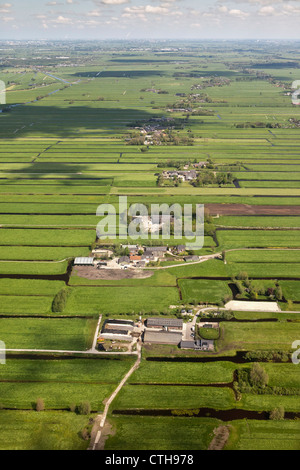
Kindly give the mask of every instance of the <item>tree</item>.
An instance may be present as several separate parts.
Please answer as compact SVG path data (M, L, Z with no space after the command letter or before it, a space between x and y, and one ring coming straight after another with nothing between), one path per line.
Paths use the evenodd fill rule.
M283 297L282 289L280 285L279 284L276 288L275 292L275 296L278 301L281 301Z
M42 398L38 398L36 404L36 411L41 412L39 411L44 411L45 409L45 404L43 399Z
M244 271L240 272L237 276L237 279L240 280L247 280L248 278L248 273Z
M76 412L76 404L74 403L72 403L69 408L70 412Z
M89 415L91 412L91 407L90 402L86 401L85 401L81 403L78 408L78 411L80 415Z
M254 363L250 371L250 381L252 385L252 386L256 386L260 388L264 388L268 383L269 381L269 377L267 373L263 367L258 363Z
M280 408L277 408L272 411L271 411L269 416L270 420L284 420L285 416L285 411L283 407L278 407Z
M53 301L52 306L52 312L55 313L59 313L63 312L65 308L68 295L68 293L66 289L63 289L57 293Z

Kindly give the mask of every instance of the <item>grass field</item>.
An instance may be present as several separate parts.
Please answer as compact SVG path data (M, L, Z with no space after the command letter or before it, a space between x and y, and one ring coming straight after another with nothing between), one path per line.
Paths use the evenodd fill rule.
M194 301L200 302L204 302L216 304L221 301L222 301L224 297L231 295L231 291L227 283L222 281L208 280L180 280L179 283L180 289L181 287L183 301L186 303L191 303Z
M299 450L299 423L296 421L275 422L277 421L259 421L242 420L238 421L234 421L230 423L231 429L230 439L225 448L229 450L282 450L286 451L291 450Z
M75 413L46 411L41 413L30 411L7 411L1 410L1 433L0 446L1 450L86 450L88 446L88 442L83 440L79 435L88 422L88 417L76 415Z
M202 419L173 417L147 417L113 416L109 420L114 429L117 429L117 433L106 442L105 448L107 451L118 450L149 450L149 449L178 451L181 450L206 450L212 438L214 428L218 426L218 420L204 418Z
M46 409L67 409L73 404L77 405L87 400L95 412L103 409L103 402L112 392L132 364L131 358L124 360L102 359L98 360L78 359L74 360L12 359L8 358L6 367L1 369L0 382L1 404L5 408L28 409L34 408L37 398L43 398Z
M97 321L92 319L43 318L0 318L1 330L1 337L5 344L7 349L40 349L82 351L89 349L91 347Z
M300 324L296 323L281 322L275 323L246 323L237 324L233 323L221 323L221 337L217 342L218 351L235 350L270 350L281 350L290 351L292 347L292 343L298 339Z

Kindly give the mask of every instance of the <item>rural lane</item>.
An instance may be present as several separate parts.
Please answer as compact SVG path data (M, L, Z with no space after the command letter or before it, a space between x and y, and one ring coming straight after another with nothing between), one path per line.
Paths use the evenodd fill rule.
M101 419L94 443L91 442L89 450L101 450L97 448L99 445L103 429L105 425L106 420L110 405L116 397L129 378L139 366L141 361L141 344L139 340L137 343L137 351L138 357L135 363L122 380L118 386L107 401L104 410L103 414L99 415L97 420L96 418L96 423Z

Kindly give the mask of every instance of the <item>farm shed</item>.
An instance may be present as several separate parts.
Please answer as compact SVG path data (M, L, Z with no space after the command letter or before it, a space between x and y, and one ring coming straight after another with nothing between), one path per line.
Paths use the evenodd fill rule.
M134 327L134 323L132 322L128 322L120 320L121 321L115 320L109 320L105 322L103 327L104 329L115 330L121 330L132 331Z
M192 256L188 256L184 257L185 262L195 262L199 261L199 256L194 255Z
M94 257L77 257L76 259L75 257L74 264L76 266L93 266L94 264Z
M143 339L144 343L163 344L179 345L181 341L183 335L179 332L160 331L146 330L145 334Z
M147 328L169 328L178 330L182 330L183 326L183 321L180 319L160 318L151 318L147 319Z
M180 346L181 349L201 349L201 341L181 341Z

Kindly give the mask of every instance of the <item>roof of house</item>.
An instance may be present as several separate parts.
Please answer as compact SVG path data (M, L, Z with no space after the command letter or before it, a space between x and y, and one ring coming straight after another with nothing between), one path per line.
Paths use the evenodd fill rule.
M76 259L75 257L74 264L77 265L93 265L94 263L94 257L77 257Z
M102 330L101 334L116 335L120 335L129 336L129 332L128 330L124 330L120 329L121 330L114 329L110 329L104 328L106 329Z
M140 257L142 256L132 255L130 257L131 262L132 261L141 261L142 258Z
M150 326L169 327L180 327L180 329L183 325L183 321L182 319L162 318L148 318L147 320L147 324L148 328Z
M131 320L124 320L114 319L110 319L105 322L107 324L112 324L127 325L134 326L134 322Z
M195 349L196 345L195 341L181 341L180 343L180 347L183 349Z
M138 261L137 264L138 266L145 267L146 265L146 261L142 260L144 261Z
M184 250L186 250L186 246L184 245L179 245L175 248L178 250L186 251Z
M168 247L164 246L153 246L151 247L145 247L145 252L155 252L157 251L164 252L168 251Z

